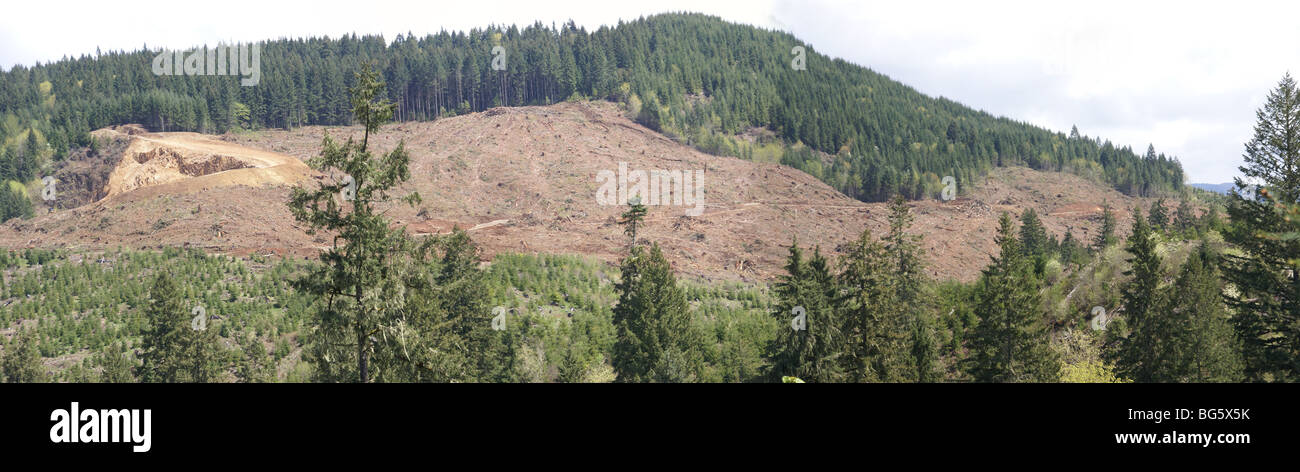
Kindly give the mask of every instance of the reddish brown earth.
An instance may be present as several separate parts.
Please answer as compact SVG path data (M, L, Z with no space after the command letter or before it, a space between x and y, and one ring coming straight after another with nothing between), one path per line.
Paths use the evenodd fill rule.
M788 167L703 154L625 119L614 104L596 102L499 109L432 122L392 124L371 138L371 148L387 152L403 139L411 156L411 179L397 194L417 190L424 201L419 207L394 206L385 210L394 221L416 234L445 233L455 226L469 230L489 258L497 252L580 253L614 262L625 250L627 239L616 220L624 208L597 204L597 174L626 162L631 170L704 171L704 213L688 217L684 206L651 206L642 236L660 245L678 272L703 278L768 280L778 274L792 238L834 254L868 226L877 236L885 230L886 205L861 203L845 196L812 177ZM358 127L307 127L289 131L270 131L212 137L188 133L116 132L126 150L115 163L103 199L0 226L0 245L5 247L130 248L197 247L213 252L313 255L329 240L307 235L285 207L291 185L334 178L309 170L298 162L317 155L325 132L339 139L361 135ZM1072 175L1005 167L976 182L961 182L965 195L951 202L925 201L910 203L916 218L912 231L922 236L932 276L971 281L989 261L999 212L1034 207L1054 235L1072 228L1077 238L1092 239L1100 225L1100 205L1107 202L1115 208L1123 235L1134 200L1111 189ZM140 149L154 156L140 163Z

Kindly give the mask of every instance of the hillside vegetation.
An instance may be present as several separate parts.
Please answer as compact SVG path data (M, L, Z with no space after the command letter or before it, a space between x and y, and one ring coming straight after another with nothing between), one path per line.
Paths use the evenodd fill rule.
M271 40L261 43L260 85L242 88L237 78L226 76L155 77L150 67L157 50L114 51L0 72L0 177L26 182L37 177L43 162L64 157L75 147L95 145L89 131L112 125L141 122L153 131L225 132L232 129L352 124L347 93L359 64L375 63L382 74L398 120L429 120L502 106L543 105L574 99L605 99L621 103L628 114L646 125L707 152L788 164L818 177L849 196L866 201L883 201L896 192L913 199L939 194L944 176L955 176L960 190L994 166L1025 165L1035 169L1071 172L1104 182L1129 195L1146 196L1182 188L1183 173L1177 161L1149 148L1144 155L1096 138L1047 130L926 95L863 66L825 56L789 34L725 22L719 18L695 14L663 14L589 32L570 23L560 26L494 27L424 36L399 36L390 43L376 36ZM800 69L795 67L794 47L805 47Z

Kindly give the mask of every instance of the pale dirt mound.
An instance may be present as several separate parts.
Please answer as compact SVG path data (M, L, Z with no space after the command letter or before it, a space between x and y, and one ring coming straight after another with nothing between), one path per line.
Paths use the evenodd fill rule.
M878 236L886 232L887 205L861 203L790 167L702 154L626 119L615 104L596 102L498 109L431 122L391 124L371 138L372 149L384 153L403 139L411 156L411 180L395 194L418 191L424 202L416 208L399 205L383 209L389 217L415 235L445 233L456 227L469 230L488 258L500 252L577 253L615 262L625 253L628 240L616 220L625 207L597 204L598 172L618 170L621 161L631 170L704 171L704 214L688 217L684 206L651 206L641 236L658 243L679 273L707 278L769 280L779 274L793 237L804 246L819 245L825 254L836 255L866 227ZM285 207L291 184L330 178L304 169L300 161L317 155L325 132L339 139L362 134L359 127L310 127L211 138L190 133L132 134L147 159L124 159L119 191L88 205L0 225L0 245L8 247L150 248L185 246L232 254L271 253L311 256L331 241L327 235L308 236ZM1074 175L999 168L979 182L959 182L966 194L952 202L926 201L910 203L915 217L912 232L922 235L930 275L942 279L974 280L989 261L999 212L1035 207L1051 232L1059 236L1068 229L1086 240L1099 228L1099 213L1052 213L1072 205L1099 206L1104 200L1114 206L1124 235L1133 199ZM229 169L231 165L222 155L249 166ZM162 143L168 151L147 155ZM227 169L196 177L192 172ZM185 156L209 156L189 162Z
M267 185L293 185L305 181L312 173L310 168L294 157L258 149L237 146L195 133L159 133L143 134L132 128L126 128L124 134L130 136L130 142L118 164L109 177L106 199L143 188L167 185L165 189L155 189L154 192L173 193L223 186L238 185L254 186ZM96 131L98 137L124 131L120 128Z

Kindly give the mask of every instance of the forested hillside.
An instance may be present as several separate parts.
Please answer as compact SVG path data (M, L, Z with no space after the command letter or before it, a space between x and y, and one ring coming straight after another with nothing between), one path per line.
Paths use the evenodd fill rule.
M396 104L382 98L380 74L363 65L353 90L353 114L364 127L364 138L343 143L325 137L320 154L307 162L319 171L347 169L358 184L347 206L336 205L343 182L294 187L285 204L305 231L337 234L315 261L240 259L173 248L158 252L7 251L0 253L0 320L9 339L0 351L0 370L10 383L49 380L175 382L302 380L329 382L583 381L652 382L747 381L798 382L1277 382L1297 379L1296 267L1300 262L1300 173L1284 165L1300 154L1300 87L1287 75L1270 94L1246 150L1242 173L1263 182L1248 195L1242 179L1227 200L1227 223L1213 204L1202 213L1188 199L1173 208L1163 199L1133 206L1131 232L1119 234L1116 213L1104 206L1101 230L1088 241L1050 233L1034 209L1000 212L994 252L978 280L968 283L931 279L925 269L923 235L915 234L913 208L897 194L888 205L884 232L862 231L854 242L836 249L809 244L792 235L783 274L771 286L679 280L664 252L679 242L646 234L647 206L631 202L617 220L627 245L617 269L591 260L563 255L502 255L485 268L475 240L463 231L427 236L412 235L376 208L412 176L404 141L387 148L376 138ZM412 207L423 199L416 191L399 198Z
M954 175L961 187L994 166L1027 165L1036 169L1073 172L1103 181L1130 195L1148 195L1182 187L1183 173L1178 162L1150 149L1141 155L1095 138L1047 130L973 109L947 99L929 97L864 67L824 56L789 34L725 22L717 17L667 13L589 32L572 24L495 27L417 37L402 35L387 43L383 37L346 35L336 38L281 39L262 42L259 85L244 88L234 76L154 76L150 65L158 50L114 51L0 72L0 140L3 144L2 178L30 183L44 163L65 157L73 146L95 146L87 132L110 124L141 123L156 131L225 132L233 129L352 123L347 92L359 63L373 63L381 70L399 120L427 120L502 106L547 104L572 99L605 99L619 102L643 124L708 152L790 164L860 200L881 201L898 192L912 199L938 194L943 176ZM806 47L803 68L794 67L794 47Z

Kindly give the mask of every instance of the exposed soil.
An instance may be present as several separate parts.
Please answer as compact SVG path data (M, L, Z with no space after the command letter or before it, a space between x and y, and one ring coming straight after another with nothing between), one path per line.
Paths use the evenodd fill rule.
M311 169L294 157L253 148L235 146L197 133L129 133L129 144L111 175L107 187L107 198L142 188L180 182L183 188L198 188L230 185L299 184L312 174ZM109 137L118 130L101 130L96 132L97 137Z
M411 179L395 195L418 191L424 202L416 209L397 204L383 209L398 224L417 234L445 233L455 227L469 229L488 257L502 251L588 254L613 263L625 252L628 241L616 220L625 207L598 204L599 172L618 172L621 161L631 170L703 171L704 214L687 217L685 205L650 206L642 236L659 244L678 272L706 278L768 280L779 273L792 237L834 255L866 227L878 236L886 230L886 205L861 203L792 168L700 153L626 119L614 104L597 102L497 109L433 122L390 124L370 139L372 150L386 152L403 140L410 155ZM308 169L301 161L317 155L326 132L337 140L362 134L359 127L308 127L215 137L189 133L122 133L132 142L115 168L102 200L0 226L0 245L11 247L76 247L85 248L190 246L239 255L257 252L310 256L331 242L325 235L310 236L292 218L286 206L290 186L333 178ZM1059 236L1071 229L1077 238L1091 239L1100 226L1100 207L1105 201L1113 206L1124 234L1134 199L1074 175L1001 168L977 182L959 182L965 195L951 202L913 201L914 233L921 234L932 276L971 281L989 261L999 212L1034 207L1050 231Z

